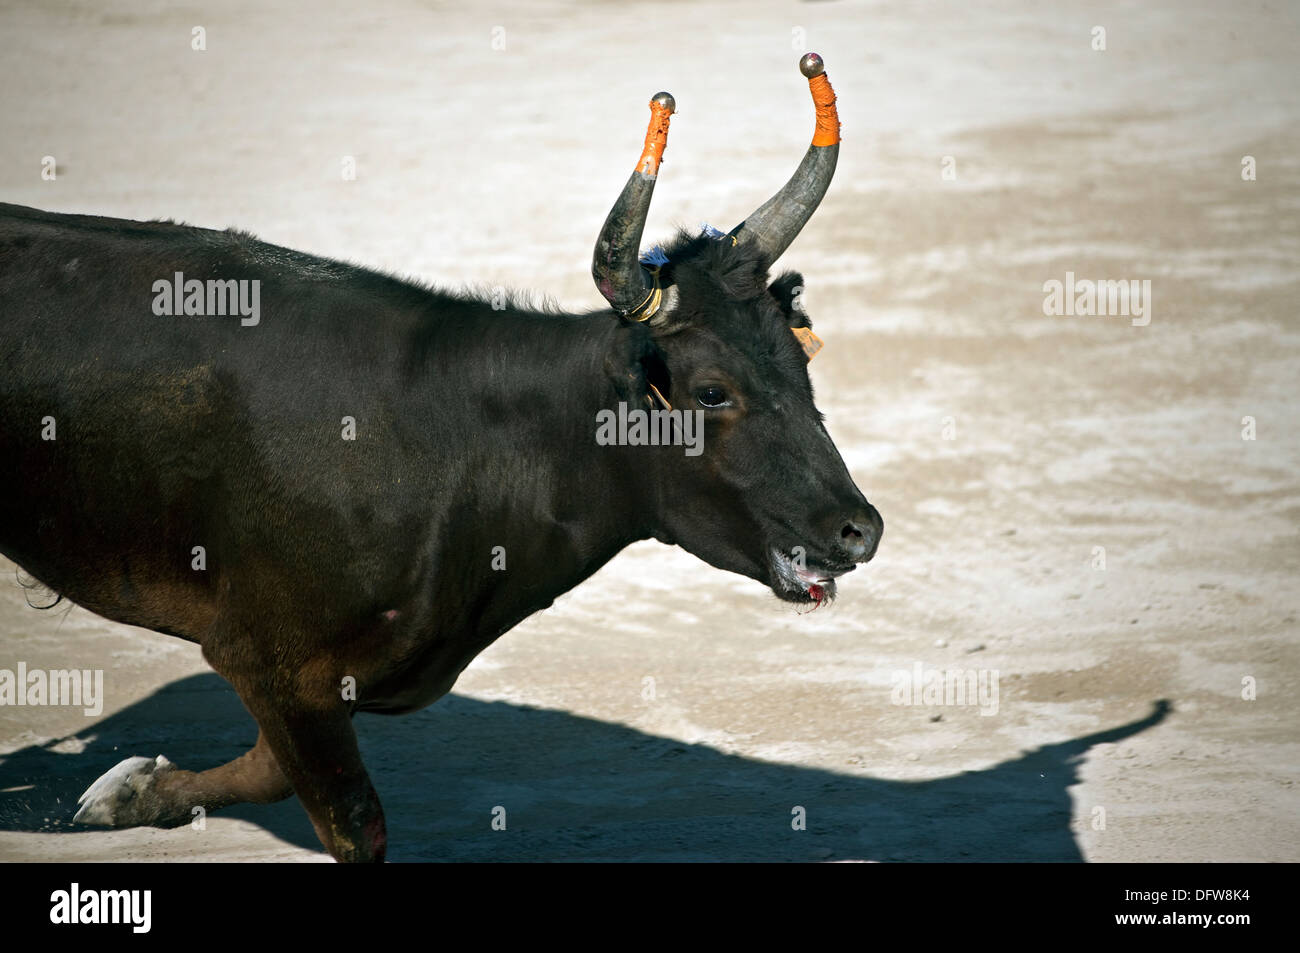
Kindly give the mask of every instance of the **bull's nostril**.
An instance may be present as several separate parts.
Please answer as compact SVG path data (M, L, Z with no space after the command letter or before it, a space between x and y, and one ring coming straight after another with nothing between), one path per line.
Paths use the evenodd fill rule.
M843 548L847 555L855 561L865 561L871 557L879 537L879 532L869 516L847 522L842 526L840 534Z
M852 558L856 559L865 555L870 547L868 541L864 538L864 534L857 524L851 522L845 524L841 530L841 538L848 553Z

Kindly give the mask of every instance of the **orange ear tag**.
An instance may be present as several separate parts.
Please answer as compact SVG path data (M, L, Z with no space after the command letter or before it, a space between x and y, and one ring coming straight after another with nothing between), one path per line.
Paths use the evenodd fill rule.
M825 344L809 327L796 327L791 329L801 346L809 363Z

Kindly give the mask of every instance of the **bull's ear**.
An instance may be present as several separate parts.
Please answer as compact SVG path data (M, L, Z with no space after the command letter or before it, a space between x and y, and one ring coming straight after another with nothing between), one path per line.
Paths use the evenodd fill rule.
M627 402L630 408L641 407L651 403L652 385L665 395L670 391L670 381L665 356L645 325L626 326L614 339L615 343L605 360L605 368L619 400Z
M776 300L784 316L807 360L811 361L824 344L821 340L811 329L812 322L804 309L802 300L803 284L802 276L798 272L788 271L782 274L770 285L768 290Z
M776 300L787 320L790 327L811 327L811 322L802 307L803 277L798 272L785 271L767 289Z

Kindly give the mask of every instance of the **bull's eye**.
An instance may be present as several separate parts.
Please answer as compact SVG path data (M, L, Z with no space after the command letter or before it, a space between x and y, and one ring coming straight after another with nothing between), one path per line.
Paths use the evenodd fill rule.
M701 390L697 393L697 400L702 406L712 408L727 406L730 402L725 391L718 387L708 387Z

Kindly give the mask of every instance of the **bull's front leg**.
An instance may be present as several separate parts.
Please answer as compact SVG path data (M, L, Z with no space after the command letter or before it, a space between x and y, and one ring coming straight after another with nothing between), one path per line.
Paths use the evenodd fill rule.
M204 655L216 670L230 681L258 725L275 760L302 803L325 849L340 862L382 862L386 848L386 830L382 807L362 761L352 721L353 702L343 696L344 666L324 644L315 645L299 629L297 639L287 635L290 626L275 626L278 638L270 643L262 639L229 637L204 644Z
M79 800L80 807L74 818L76 822L117 827L149 826L167 828L190 823L199 810L208 812L239 803L272 803L291 796L293 789L271 750L264 733L260 732L256 745L242 756L224 765L202 772L180 770L160 754L157 758L135 757L124 760L92 784Z
M204 772L181 771L163 756L127 758L101 777L81 796L75 821L121 828L138 826L175 827L191 822L197 808L210 811L238 803L273 803L297 792L326 850L340 862L383 861L386 844L385 824L381 804L362 763L347 708L341 703L324 709L295 700L286 703L266 692L264 686L239 686L235 686L261 728L255 748L230 763Z
M244 699L268 740L271 749L306 810L325 849L339 862L383 862L386 849L386 828L382 807L361 758L349 708L339 698L336 690L334 701L321 706L319 699L282 699L260 695Z
M325 849L340 862L383 861L386 847L386 829L381 805L362 762L351 720L352 704L343 697L341 672L324 649L314 661L305 636L295 640L285 636L291 626L269 626L265 618L261 625L277 631L278 641L266 642L225 622L204 644L204 654L214 669L231 683L260 728L257 745L245 755L221 767L198 773L180 770L163 758L129 758L102 777L82 797L76 820L119 827L140 826L173 827L190 821L196 807L214 809L241 802L268 803L297 793Z

